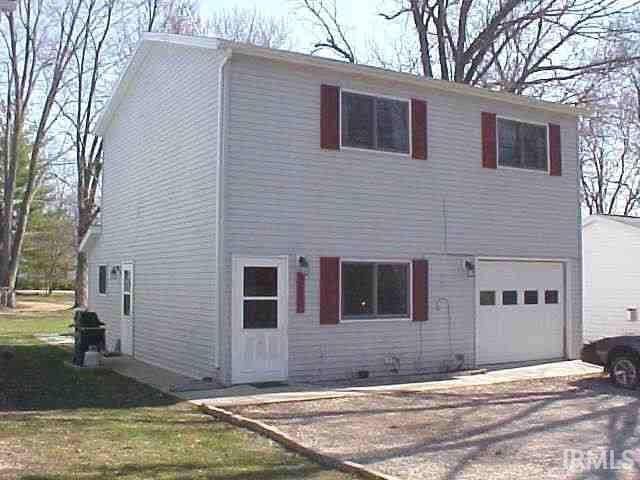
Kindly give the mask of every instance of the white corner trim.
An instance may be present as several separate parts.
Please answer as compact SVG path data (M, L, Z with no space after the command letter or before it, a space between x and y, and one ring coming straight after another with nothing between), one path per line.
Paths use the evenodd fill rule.
M225 296L224 281L224 190L223 176L224 172L224 154L226 130L226 125L224 121L225 113L224 102L229 98L226 94L225 67L232 55L232 50L226 49L218 70L218 99L216 167L216 211L215 234L216 280L216 308L214 352L213 359L215 368L220 368L220 351L222 343L221 339L222 325L224 314L224 300Z

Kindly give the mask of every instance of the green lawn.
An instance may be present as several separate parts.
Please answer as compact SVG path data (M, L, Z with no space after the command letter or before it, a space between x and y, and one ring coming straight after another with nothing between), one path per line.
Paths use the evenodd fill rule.
M149 479L289 479L308 478L318 480L343 479L352 478L337 472L328 471L262 437L217 421L196 411L189 405L115 373L78 371L64 365L63 361L71 359L69 351L44 345L33 337L33 333L61 333L66 331L71 319L70 311L65 312L0 315L0 352L9 345L14 356L9 360L0 354L0 479Z

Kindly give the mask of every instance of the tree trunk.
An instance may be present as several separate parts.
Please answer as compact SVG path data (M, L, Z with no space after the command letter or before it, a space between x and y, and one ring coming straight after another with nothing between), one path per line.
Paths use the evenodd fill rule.
M16 298L14 289L4 287L0 287L0 307L15 308L16 306Z
M75 308L87 308L88 304L88 270L86 254L82 252L78 252L76 262L75 293Z

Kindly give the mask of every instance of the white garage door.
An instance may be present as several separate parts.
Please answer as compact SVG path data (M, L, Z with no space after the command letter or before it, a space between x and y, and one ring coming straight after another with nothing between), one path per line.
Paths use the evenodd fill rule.
M564 357L564 285L562 264L549 262L479 261L477 279L479 304L477 308L477 363L482 364L552 359Z

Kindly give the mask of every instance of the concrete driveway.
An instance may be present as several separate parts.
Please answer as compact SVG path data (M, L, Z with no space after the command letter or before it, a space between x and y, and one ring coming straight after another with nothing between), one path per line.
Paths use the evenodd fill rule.
M356 462L393 476L410 479L636 479L640 478L640 427L639 423L640 393L616 389L601 375L575 377L531 379L501 383L459 386L428 390L373 390L363 394L339 398L229 407L234 412L278 428L299 442L325 454Z

